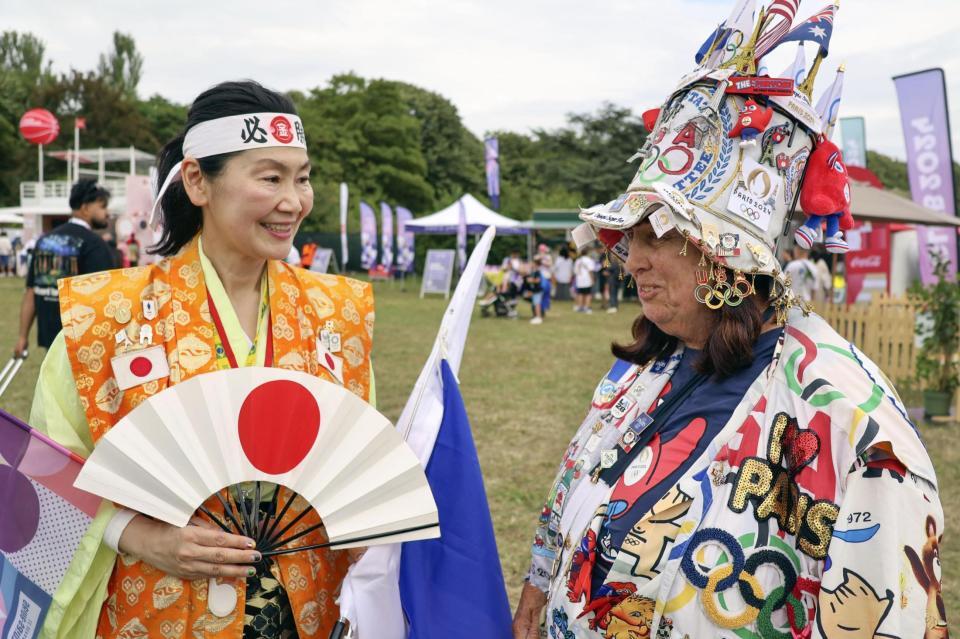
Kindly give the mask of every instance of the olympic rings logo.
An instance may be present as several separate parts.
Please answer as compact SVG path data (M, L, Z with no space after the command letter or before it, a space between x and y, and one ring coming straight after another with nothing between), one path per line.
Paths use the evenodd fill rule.
M740 203L739 207L741 215L753 220L756 221L760 219L760 213L756 211L751 207L745 204Z
M718 309L725 304L731 307L739 307L743 300L754 292L751 283L744 278L737 278L731 286L725 281L718 281L714 284L700 284L695 290L694 294L697 301L714 310Z
M692 536L685 550L680 567L686 578L693 586L701 590L701 601L704 611L714 624L725 629L739 629L757 621L761 636L790 638L790 633L779 630L772 624L772 615L788 604L793 628L803 627L807 621L803 603L792 594L797 583L797 570L787 555L771 548L762 548L747 556L735 537L722 529L706 528L698 531ZM770 593L765 593L756 575L762 565L773 566L782 576L783 584L774 588ZM709 545L719 546L722 550L715 566L703 573L706 567L693 560L703 547ZM739 612L731 611L724 595L736 586L744 605Z

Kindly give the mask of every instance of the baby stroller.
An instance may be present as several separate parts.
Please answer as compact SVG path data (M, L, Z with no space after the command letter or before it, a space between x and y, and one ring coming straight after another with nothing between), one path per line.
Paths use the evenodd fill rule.
M504 317L516 319L518 315L516 307L518 303L516 287L511 283L507 293L501 293L498 288L489 278L485 277L484 280L486 284L487 292L485 296L478 302L482 317L489 317L492 315L496 317Z

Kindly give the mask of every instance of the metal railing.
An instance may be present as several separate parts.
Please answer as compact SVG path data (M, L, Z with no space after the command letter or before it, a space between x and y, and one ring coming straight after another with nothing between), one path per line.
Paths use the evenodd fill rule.
M28 206L56 200L68 200L72 184L66 181L45 181L43 182L21 182L20 187L20 194L21 206ZM125 180L105 179L101 184L111 192L111 197L124 197L126 184Z

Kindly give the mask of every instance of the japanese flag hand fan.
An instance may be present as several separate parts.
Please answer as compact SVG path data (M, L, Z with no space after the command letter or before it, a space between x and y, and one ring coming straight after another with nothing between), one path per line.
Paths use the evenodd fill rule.
M177 526L184 526L198 510L226 531L253 537L264 556L308 548L281 548L306 532L281 538L292 524L276 530L293 497L278 505L279 490L273 490L272 503L261 501L261 482L280 484L305 498L319 514L330 542L316 547L344 548L438 537L439 529L437 508L420 462L388 420L368 404L340 386L303 373L276 368L250 367L202 374L152 396L129 413L100 439L74 485L137 511ZM219 493L224 487L254 482L252 506L249 499L225 498ZM225 511L218 517L202 505L215 492Z

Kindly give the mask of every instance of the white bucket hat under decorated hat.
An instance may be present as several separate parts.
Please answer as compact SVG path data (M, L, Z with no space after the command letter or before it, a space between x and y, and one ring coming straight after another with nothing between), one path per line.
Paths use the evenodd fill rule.
M811 70L803 82L796 84L795 77L777 78L756 74L759 46L764 46L763 54L786 40L803 40L814 22L828 14L831 31L835 6L831 6L790 30L793 15L784 15L785 5L795 10L799 0L775 0L767 11L761 11L756 24L752 19L752 2L741 1L730 20L749 20L739 47L723 46L738 23L718 29L698 68L681 79L661 108L644 113L643 118L650 135L634 159L640 159L639 169L625 192L609 202L581 210L580 217L585 223L573 233L578 245L598 239L619 259L626 260L629 241L624 231L648 219L658 237L675 229L704 254L697 277L701 280L696 299L715 309L726 303L735 306L753 292L752 279L760 274L775 279L774 295L789 305L795 304L777 258L778 246L788 237L791 215L799 201L805 173L818 147L834 147L829 141L839 99L840 76L819 106L826 109L827 123L810 103L813 82L827 48L817 35L808 36L821 44ZM819 229L828 212L810 212L809 228ZM844 214L842 197L837 211L829 211L836 221ZM841 157L837 178L847 180ZM849 219L849 190L845 190L846 215ZM779 29L780 38L772 42L768 34ZM733 282L722 268L713 265L722 265L734 273ZM841 233L831 238L841 245Z

